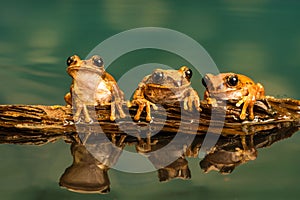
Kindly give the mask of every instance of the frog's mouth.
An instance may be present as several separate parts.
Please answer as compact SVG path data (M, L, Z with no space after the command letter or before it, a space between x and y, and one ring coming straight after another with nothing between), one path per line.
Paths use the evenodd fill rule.
M171 88L175 89L176 87L176 91L178 88L178 90L183 89L190 86L190 83L186 84L182 84L182 82L178 82L175 81L168 83L148 83L147 85L153 88L169 89L173 89Z
M93 67L86 65L82 66L76 66L68 67L67 71L69 72L67 73L74 71L78 72L80 71L82 73L95 73L101 76L102 74L103 76L104 71L105 71L103 67L98 67L100 68Z

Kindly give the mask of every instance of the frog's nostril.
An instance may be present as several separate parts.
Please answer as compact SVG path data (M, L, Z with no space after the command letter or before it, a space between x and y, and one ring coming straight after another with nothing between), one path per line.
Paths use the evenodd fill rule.
M163 81L164 76L163 72L155 72L152 77L152 79L154 83L159 83L162 79Z
M207 75L206 77L205 75L202 79L202 83L204 87L207 87L208 79Z

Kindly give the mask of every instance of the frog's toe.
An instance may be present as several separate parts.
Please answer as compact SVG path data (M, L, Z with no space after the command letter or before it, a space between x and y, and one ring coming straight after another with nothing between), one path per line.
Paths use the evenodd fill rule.
M125 118L126 116L127 115L123 112L120 112L120 118Z
M115 121L116 117L115 115L111 115L110 117L110 121Z
M244 102L245 101L241 100L236 103L236 107L240 107Z
M253 113L250 113L249 118L250 120L254 120L254 118L255 118Z
M139 121L140 119L140 115L138 114L136 114L134 118L135 121Z
M183 106L184 110L188 110L188 98L184 98L183 102Z
M152 103L150 104L154 110L158 110L158 107L154 104Z
M79 124L81 122L81 118L75 119L74 117L74 124Z
M189 98L188 101L188 106L190 112L191 110L192 112L193 108L194 103L196 105L196 101L198 101L194 98ZM196 107L197 106L195 106L195 107Z
M146 117L146 121L149 122L153 119L152 118L151 115L147 115Z
M242 112L240 115L240 119L243 120L246 118L246 113Z
M195 107L197 111L201 112L202 110L200 106L200 104L195 104Z
M94 121L88 116L85 116L85 120L83 120L87 123L90 123Z
M126 104L128 108L129 108L133 106L133 103L129 101L126 101Z

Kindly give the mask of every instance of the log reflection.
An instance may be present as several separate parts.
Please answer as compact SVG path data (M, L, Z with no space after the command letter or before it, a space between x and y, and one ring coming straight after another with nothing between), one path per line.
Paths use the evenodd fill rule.
M177 178L184 179L190 179L192 173L189 168L186 158L190 157L198 159L200 150L205 137L204 135L197 135L189 146L181 143L172 143L174 136L166 136L166 134L158 134L152 137L149 133L143 136L139 135L136 137L124 135L115 135L107 137L105 134L95 134L91 132L79 137L80 133L67 139L68 142L72 142L71 151L73 158L73 162L71 166L67 168L61 177L59 184L64 187L72 191L84 193L106 193L110 191L110 184L108 172L117 163L120 156L125 145L134 145L137 153L143 155L149 159L157 171L158 178L159 182L170 181ZM203 156L205 157L200 159L199 166L206 173L215 170L222 174L232 173L235 168L249 161L255 160L258 155L258 149L271 146L274 143L289 137L300 129L297 127L280 127L264 134L244 136L221 136L215 146ZM166 147L168 145L168 152L161 154L159 150ZM186 139L183 137L190 137L190 134L184 134L181 139Z

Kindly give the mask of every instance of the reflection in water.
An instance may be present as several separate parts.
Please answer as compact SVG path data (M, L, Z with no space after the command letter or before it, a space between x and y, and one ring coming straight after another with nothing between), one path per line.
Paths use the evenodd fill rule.
M247 149L245 150L238 148L237 147L234 151L219 149L212 152L205 156L205 157L200 163L200 167L205 171L203 172L208 172L212 170L214 170L218 171L223 174L227 174L232 172L236 166L247 162L251 160L255 160L257 156L257 150L254 148Z
M108 167L98 161L88 152L83 144L77 143L72 143L71 147L71 151L73 158L73 162L71 166L67 168L63 174L60 179L59 185L67 188L72 191L80 192L85 193L94 192L107 193L110 189L110 183L107 172L108 171Z
M60 180L60 185L72 191L83 193L106 193L110 191L110 183L108 174L108 170L116 164L120 156L125 145L135 145L137 152L147 157L157 170L159 181L169 181L176 178L185 179L191 179L191 174L186 157L192 157L197 158L199 155L199 151L203 142L205 135L197 135L190 146L182 145L178 148L180 144L172 143L173 136L168 136L160 133L154 136L146 135L145 138L122 135L118 136L114 135L108 136L91 131L85 135L84 141L81 141L78 134L68 140L72 141L71 150L73 158L73 162L71 166L66 169ZM257 149L270 146L275 142L291 136L300 129L297 127L282 127L270 132L255 135L245 136L221 136L215 147L208 152L200 162L200 168L206 173L214 170L218 171L222 174L226 174L230 173L238 166L251 160L255 160L257 156ZM158 150L166 145L172 144L170 150L167 154L157 154ZM161 160L169 159L166 156L172 156L173 162L165 166L161 166ZM92 155L89 151L93 151Z
M105 136L106 135L89 133L85 136L89 137L82 142L79 138L80 133L73 138L72 139L71 151L73 158L73 162L71 166L66 169L64 173L61 177L59 182L60 186L64 187L72 191L84 193L106 193L110 191L110 183L109 178L107 172L111 167L111 166L115 165L121 153L124 146L124 139L127 137L124 135L119 137L119 140L114 134L109 142ZM93 155L89 153L93 151Z
M158 169L158 173L159 181L168 181L175 178L188 179L192 178L191 177L191 173L190 170L188 166L188 162L183 156L181 157L180 157L168 166Z

